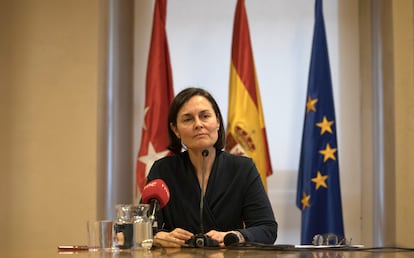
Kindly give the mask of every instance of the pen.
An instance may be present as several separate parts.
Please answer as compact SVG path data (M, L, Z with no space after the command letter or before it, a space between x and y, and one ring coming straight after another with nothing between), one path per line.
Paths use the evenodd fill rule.
M60 245L59 247L58 245L58 250L87 250L89 249L88 246L84 245Z

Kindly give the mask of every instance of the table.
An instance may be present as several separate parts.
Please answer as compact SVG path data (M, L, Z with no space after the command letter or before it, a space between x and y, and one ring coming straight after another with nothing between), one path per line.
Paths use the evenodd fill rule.
M238 249L213 249L191 248L158 248L151 250L138 249L130 251L113 252L103 251L71 251L59 252L57 248L53 248L42 250L26 250L22 248L18 250L2 250L0 254L1 258L138 258L142 257L146 258L169 257L186 258L195 257L218 258L251 258L249 257L260 258L278 257L285 258L293 258L297 257L304 258L358 258L372 257L391 258L405 258L414 257L414 251L407 251L395 249L369 250L351 250L329 249L315 249L311 250L307 249L279 250Z

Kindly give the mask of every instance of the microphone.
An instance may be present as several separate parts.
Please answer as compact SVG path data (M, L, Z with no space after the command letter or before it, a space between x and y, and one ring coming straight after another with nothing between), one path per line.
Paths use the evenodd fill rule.
M232 232L230 232L226 234L223 240L225 246L228 246L240 243L242 239L241 238L239 234L241 234L242 233L237 234Z
M155 214L159 209L164 207L169 201L170 197L170 194L169 189L166 183L161 179L156 179L152 181L145 185L142 191L142 202L145 204L150 204L151 206L149 219L153 222L155 221Z
M200 228L201 234L204 234L203 218L204 200L204 195L205 189L204 185L206 169L205 159L208 155L209 153L210 152L206 149L202 151L202 176L200 200Z
M206 247L218 247L219 245L216 241L210 238L206 235L204 233L203 217L204 201L204 193L205 191L204 182L206 170L206 163L205 158L209 155L209 151L206 149L202 151L202 177L200 199L200 233L197 234L190 239L185 242L186 246L193 247L197 247L201 248Z

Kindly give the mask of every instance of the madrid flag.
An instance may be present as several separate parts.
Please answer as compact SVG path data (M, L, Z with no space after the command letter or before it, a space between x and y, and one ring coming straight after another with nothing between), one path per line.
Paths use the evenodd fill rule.
M245 4L243 0L238 0L235 13L233 32L231 61L228 117L226 151L236 154L251 157L254 161L259 172L263 183L267 190L267 176L272 175L272 170L267 141L264 118L259 89L257 81L253 56Z
M167 147L169 142L167 129L168 121L168 109L174 95L173 90L173 86L172 75L166 31L166 10L167 0L156 0L154 10L152 33L147 67L145 107L144 122L142 130L142 136L136 164L136 184L137 188L136 197L146 183L146 177L154 161L169 154Z

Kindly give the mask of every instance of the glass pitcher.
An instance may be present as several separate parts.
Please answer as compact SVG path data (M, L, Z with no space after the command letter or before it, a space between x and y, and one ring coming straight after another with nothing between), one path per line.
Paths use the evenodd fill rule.
M147 204L141 204L133 206L134 211L133 215L134 235L134 246L137 248L144 248L149 249L152 247L153 241L152 223L148 217L148 211L150 206Z
M131 249L134 245L134 232L133 234L134 227L133 225L134 221L134 215L133 206L128 204L120 204L115 206L116 212L116 217L114 225L114 244L115 248L124 249Z

